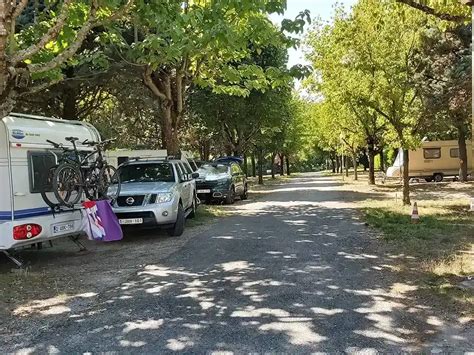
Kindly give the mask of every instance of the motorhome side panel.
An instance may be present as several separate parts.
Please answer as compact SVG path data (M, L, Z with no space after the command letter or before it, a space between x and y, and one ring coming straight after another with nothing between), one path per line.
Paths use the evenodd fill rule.
M433 142L424 142L420 148L410 152L409 161L410 177L429 177L435 174L440 173L446 176L451 176L458 175L459 171L459 157L457 141L435 141ZM472 146L470 142L467 142L468 164L469 173L472 171Z
M54 157L51 153L52 146L45 141L48 139L66 145L65 136L76 136L80 139L96 140L99 135L96 131L82 125L59 122L55 120L39 119L31 119L15 116L2 119L7 130L7 141L11 162L12 187L12 195L9 200L13 203L13 219L0 225L0 249L9 249L74 234L81 233L81 211L69 211L53 214L41 197L41 189L44 184L44 178L49 166L55 162ZM13 235L14 226L36 224L41 226L41 233L34 238L21 240L14 240Z
M106 158L108 163L117 168L121 164L132 158L152 159L155 158L163 158L167 157L167 150L135 150L119 149L117 150L106 151Z
M2 120L0 120L0 225L7 221L11 221L12 217L12 199L11 192L12 194L11 184L10 167L9 169L10 163L8 151L9 148L8 141L7 129Z

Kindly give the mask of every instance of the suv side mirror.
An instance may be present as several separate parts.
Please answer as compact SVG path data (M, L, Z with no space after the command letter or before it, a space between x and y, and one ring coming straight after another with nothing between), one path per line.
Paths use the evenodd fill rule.
M199 173L194 172L194 173L191 174L191 178L193 179L197 179L199 177Z

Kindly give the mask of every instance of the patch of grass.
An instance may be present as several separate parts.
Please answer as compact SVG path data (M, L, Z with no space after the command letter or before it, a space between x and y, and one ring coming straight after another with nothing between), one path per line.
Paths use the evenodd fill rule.
M472 247L474 239L474 222L472 214L466 210L466 205L465 201L454 200L450 201L421 201L418 205L420 220L417 224L411 224L411 214L412 208L408 206L401 206L390 201L374 201L370 200L363 203L363 208L368 224L382 231L385 239L392 242L407 253L420 257L426 270L437 275L468 275L474 273L473 254L469 251Z
M187 220L187 226L192 227L197 226L201 226L207 224L214 219L226 216L230 214L219 205L205 205L203 204L198 207L195 218Z

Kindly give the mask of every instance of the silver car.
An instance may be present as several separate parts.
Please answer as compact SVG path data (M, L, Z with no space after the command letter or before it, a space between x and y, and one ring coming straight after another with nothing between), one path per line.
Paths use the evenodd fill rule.
M198 203L194 179L198 177L197 173L189 173L181 160L168 160L164 159L142 160L129 161L121 165L118 170L121 180L121 190L113 208L122 226L159 226L168 228L171 236L180 236L184 230L185 219L194 217Z

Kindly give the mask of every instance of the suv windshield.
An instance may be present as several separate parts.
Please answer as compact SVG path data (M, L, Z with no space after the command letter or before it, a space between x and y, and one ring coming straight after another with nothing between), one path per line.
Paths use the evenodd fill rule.
M219 164L214 165L210 164L204 164L206 165L202 165L198 170L198 173L201 175L220 174L225 174L227 173L229 168L227 165Z
M174 174L173 172L172 165L168 163L150 163L146 164L133 164L122 166L119 170L120 177L122 183L143 182L175 182Z

